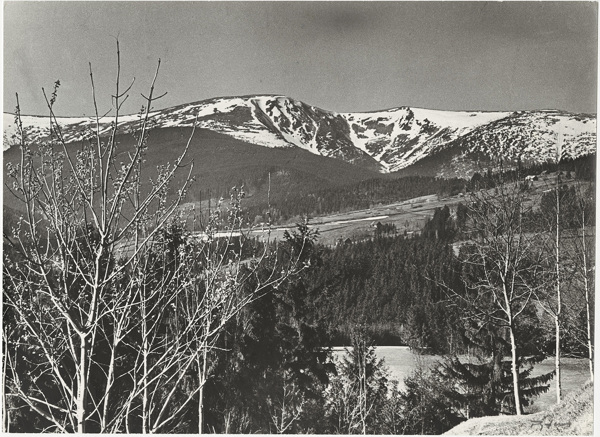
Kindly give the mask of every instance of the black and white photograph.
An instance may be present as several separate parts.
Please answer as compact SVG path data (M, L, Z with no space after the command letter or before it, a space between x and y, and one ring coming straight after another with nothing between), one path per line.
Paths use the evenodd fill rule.
M594 435L598 1L41 1L3 0L3 196L1 392L2 433L159 434Z

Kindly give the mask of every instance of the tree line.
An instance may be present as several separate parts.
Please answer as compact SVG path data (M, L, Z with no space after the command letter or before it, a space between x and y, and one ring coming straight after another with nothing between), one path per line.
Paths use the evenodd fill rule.
M199 220L206 220L212 205L216 205L219 198L227 199L232 185L242 186L251 194L245 201L245 213L249 222L253 224L267 223L278 224L300 221L304 216L312 217L329 214L371 208L380 204L384 205L426 195L436 194L442 198L468 192L480 186L490 186L498 180L491 168L474 173L470 178L438 178L430 176L378 177L338 186L323 186L323 181L318 181L300 172L279 168L275 166L259 174L255 173L237 177L235 183L220 184L219 188L207 189L201 186L199 190L192 189L190 193L194 199L205 199L201 207L193 209ZM581 157L562 159L560 166L566 180L575 178L588 181L595 179L595 153ZM527 176L535 177L550 172L556 172L557 167L555 162L545 162L516 169L503 171L503 178L508 181ZM288 175L282 179L276 175L281 172Z

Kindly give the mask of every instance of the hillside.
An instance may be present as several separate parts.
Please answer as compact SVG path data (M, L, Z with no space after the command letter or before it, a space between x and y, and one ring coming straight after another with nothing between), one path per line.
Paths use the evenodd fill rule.
M594 152L596 147L596 116L552 110L511 112L447 111L400 107L375 112L338 113L318 108L284 96L253 96L217 98L155 111L150 114L151 126L155 129L190 127L196 118L199 128L222 134L243 144L261 146L270 150L302 150L317 156L332 158L375 173L391 173L426 164L428 174L440 177L468 177L480 167L486 167L490 158L500 156L513 166L517 161L539 163L554 160L557 140L561 142L564 156L574 158ZM96 124L95 120L89 117L66 117L58 119L64 138L69 142L76 142L89 137ZM48 119L43 117L23 116L23 122L29 141L39 141L48 135ZM14 115L4 113L4 150L10 149L15 131ZM118 123L123 133L133 132L139 122L137 114L119 117ZM100 132L108 132L114 119L107 117L100 120Z
M444 434L448 435L592 435L594 431L594 410L593 406L594 396L594 389L593 384L588 382L579 391L565 397L561 404L553 406L546 411L524 416L500 416L476 418L465 421Z
M288 193L304 192L337 187L380 176L380 174L361 167L357 167L343 161L315 155L305 150L290 147L271 149L243 142L229 136L206 129L197 129L192 140L185 162L194 164L193 175L196 179L188 194L187 202L205 201L209 198L227 197L229 189L234 185L240 186L244 182L249 198L244 202L247 206L258 203L266 203L268 190L269 172L271 175L271 196L284 199ZM157 166L173 161L182 151L191 132L191 128L176 128L169 127L154 130L149 134L144 180L155 176ZM124 156L134 148L134 140L132 134L120 134L117 139L119 143L119 153ZM14 147L4 151L4 162L18 162L20 158L19 148ZM4 204L18 210L22 205L13 196L5 192ZM180 186L188 172L184 170L178 173L171 186L175 187ZM79 146L75 142L68 145L69 151L74 154ZM4 176L5 183L9 182L5 171Z

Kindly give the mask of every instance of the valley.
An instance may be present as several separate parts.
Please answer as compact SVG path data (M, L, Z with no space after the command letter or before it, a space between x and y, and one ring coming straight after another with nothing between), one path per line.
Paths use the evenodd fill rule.
M378 223L382 225L393 225L392 230L383 235L404 235L409 238L420 234L426 222L432 218L436 209L448 206L454 215L458 203L465 203L469 201L469 193L461 193L451 196L441 196L437 194L432 194L386 204L378 203L370 208L308 217L308 227L319 231L319 243L326 246L331 246L342 243L348 238L351 242L360 241L371 238L375 235ZM273 240L283 240L285 231L293 230L295 223L291 222L287 224L267 226L264 222L243 230L250 237L256 237L262 241ZM530 181L530 186L528 191L530 202L534 199L555 186L557 174L544 172ZM563 180L562 185L571 186L577 182L572 179L563 179L566 172L562 172ZM189 210L190 206L183 205L183 209Z
M395 225L397 231L393 234L402 234L406 231L409 236L419 233L427 219L432 217L435 209L445 205L454 206L461 201L462 196L456 196L440 199L437 195L433 194L404 201L383 205L377 205L365 210L359 210L314 217L309 219L309 228L319 229L319 240L321 244L330 246L348 238L354 242L373 237L378 223ZM283 240L283 233L292 229L289 225L271 227L271 239ZM251 229L251 236L263 236L270 231L264 228L258 229L255 227Z

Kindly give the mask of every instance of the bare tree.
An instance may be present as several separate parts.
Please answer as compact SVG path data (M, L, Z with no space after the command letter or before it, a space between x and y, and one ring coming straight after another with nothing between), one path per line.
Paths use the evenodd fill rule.
M593 223L595 204L595 192L593 184L586 186L580 183L575 185L576 200L576 217L575 224L577 228L572 243L567 249L571 259L570 268L573 274L571 286L575 293L579 294L576 307L571 310L573 318L582 311L584 316L584 326L581 330L576 320L573 325L577 331L572 334L576 340L580 340L587 351L587 357L589 365L590 379L594 380L594 352L593 335L594 329L593 325L594 315L594 285L595 233L589 223Z
M590 250L591 235L588 227L593 208L593 197L590 190L582 188L590 185L580 182L567 185L560 168L560 161L564 158L562 148L562 137L558 137L557 146L557 172L554 186L545 191L541 205L543 224L551 236L547 241L547 252L550 254L546 263L548 270L548 286L538 296L538 304L554 321L556 402L560 403L562 395L561 360L562 351L561 340L567 339L573 344L581 343L586 348L590 364L590 375L593 380L593 353L591 320L593 315L590 310L593 297L591 282L593 278L593 268L591 262L593 255ZM583 311L586 327L582 327L580 316Z
M519 340L517 333L520 320L526 317L532 298L539 287L540 263L540 253L536 248L535 237L526 232L525 219L531 211L533 202L527 198L518 181L501 181L492 189L484 188L473 192L469 205L469 235L470 241L463 260L465 267L475 273L466 277L466 294L454 294L465 303L464 307L471 318L485 324L490 323L507 332L511 350L511 367L514 403L517 416L522 414L519 374Z
M249 240L241 207L241 202L244 195L243 190L235 188L231 192L230 205L226 210L218 204L207 224L199 235L190 234L186 239L187 243L181 247L179 261L187 273L177 277L192 278L175 287L182 291L175 306L179 311L173 322L181 325L176 330L179 340L187 343L180 355L187 358L191 369L195 372L195 389L186 396L190 401L197 391L198 406L197 419L198 432L202 433L204 425L204 387L212 371L210 363L212 353L226 324L238 315L243 308L260 297L271 287L278 287L291 275L297 272L298 258L293 258L283 265L277 262L277 251L269 246L269 239L260 247L248 248ZM268 257L272 263L266 274L259 272L260 268L266 266ZM152 428L152 432L159 431L159 421ZM250 257L243 254L246 249L253 253ZM176 418L173 414L168 420ZM167 423L166 419L161 423Z
M328 406L330 415L335 419L334 426L336 433L343 434L355 434L358 430L362 431L360 420L360 406L357 383L350 380L351 379L346 375L335 377L329 389L328 398L330 401Z
M561 337L563 329L563 300L562 279L563 261L561 255L561 246L562 242L561 237L561 210L562 200L560 163L563 157L562 143L563 139L560 135L557 141L555 158L557 169L555 186L550 189L554 192L554 210L552 216L545 225L552 234L552 238L548 239L545 244L549 246L550 258L550 264L554 265L549 269L550 273L549 289L554 289L554 292L543 292L546 290L541 289L541 293L536 294L538 304L554 320L555 352L555 369L556 403L560 403L562 396L561 353ZM544 240L542 234L539 236Z
M555 285L556 291L556 305L554 313L555 329L555 373L556 395L556 404L560 403L562 396L561 359L561 338L562 312L563 306L562 301L561 278L561 267L560 244L561 231L560 220L560 207L561 203L560 194L560 165L562 149L562 136L557 143L556 161L557 165L557 172L555 192L556 206L555 239L555 269L556 281Z
M306 399L302 394L295 382L286 381L287 375L283 374L283 380L281 396L269 396L267 401L270 417L277 433L282 434L288 432L292 427L301 417L305 407Z
M116 292L123 275L135 263L141 252L173 215L184 196L191 179L188 175L179 191L167 202L163 194L177 171L182 168L187 146L172 166L162 168L153 186L142 195L140 172L145 153L150 109L156 99L154 89L160 65L159 61L138 125L138 138L132 152L117 157L120 109L131 87L122 91L120 81L120 49L117 41L117 73L113 104L112 126L107 135L100 135L100 124L105 118L99 114L91 64L90 71L96 126L78 150L66 141L54 110L59 84L58 80L50 97L44 92L49 112L50 137L39 145L29 144L23 128L17 96L16 122L21 156L20 163L8 166L8 172L14 183L9 188L22 203L25 214L11 234L4 233L4 241L10 255L4 258L5 302L15 314L17 324L38 354L28 390L24 391L19 362L25 358L16 351L7 372L7 389L48 421L55 430L85 432L89 420L97 421L103 429L115 379L114 370L115 350L127 330L126 321L133 302L130 286ZM109 362L102 397L92 394L89 386L92 373L106 371L104 364L97 361L103 325L108 317L115 323ZM137 238L133 251L115 260L119 247ZM139 232L150 216L154 216L155 226L140 239ZM49 399L45 385L51 382L59 395Z
M293 259L285 267L275 262L270 275L262 275L251 292L243 294L239 291L255 274L263 261L272 254L267 243L249 257L242 254L245 240L240 202L243 192L233 196L230 209L220 208L199 235L186 232L175 219L192 180L193 165L184 163L195 130L194 126L183 151L172 164L161 165L154 173L144 168L151 108L157 98L154 89L160 66L160 59L137 122L134 147L120 146L120 110L132 86L120 89L121 52L117 41L117 69L110 131L100 131L108 117L99 113L92 67L90 71L93 104L96 109L95 126L79 146L67 142L54 110L59 84L46 99L49 112L50 137L36 145L29 142L23 125L17 96L16 122L21 162L7 165L12 184L8 188L23 204L23 215L11 231L4 233L3 296L5 306L3 378L6 396L4 400L5 429L9 429L9 410L26 406L45 430L67 432L164 432L176 429L177 420L196 402L198 430L202 432L203 414L202 390L210 372L210 355L225 324L250 302L261 296L261 289L281 283L294 268ZM168 190L177 172L186 170L182 185L174 192ZM143 180L151 176L150 185Z

